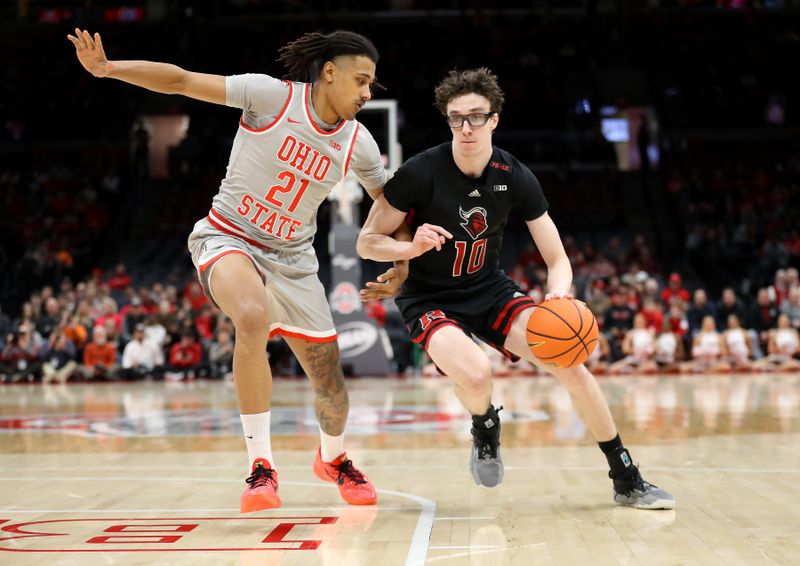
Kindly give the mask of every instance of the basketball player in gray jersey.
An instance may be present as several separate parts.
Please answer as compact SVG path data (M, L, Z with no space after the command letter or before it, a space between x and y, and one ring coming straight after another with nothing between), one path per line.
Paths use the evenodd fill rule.
M231 318L236 330L233 370L250 464L250 475L239 505L242 513L281 506L270 440L271 375L266 354L267 336L281 335L291 347L314 386L321 441L312 469L320 479L337 483L343 500L356 505L374 504L378 499L372 483L348 460L344 448L344 429L349 407L333 322L323 287L317 277L318 263L312 247L318 208L332 188L351 170L374 198L379 195L387 178L378 148L370 133L353 118L370 98L379 54L370 40L353 32L309 33L281 48L278 60L289 69L284 81L263 75L222 76L190 72L170 64L144 61L108 61L99 35L77 29L67 38L75 45L79 61L94 77L110 77L160 93L177 94L242 110L225 177L206 217L197 222L188 240L192 258L206 294ZM387 294L398 288L408 269L403 265L382 277Z

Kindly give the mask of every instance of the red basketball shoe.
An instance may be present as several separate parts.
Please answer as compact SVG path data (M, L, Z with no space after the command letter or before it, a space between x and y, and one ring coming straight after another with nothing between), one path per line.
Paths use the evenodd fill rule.
M351 460L343 453L331 463L324 463L321 458L321 452L319 448L313 466L314 472L321 480L338 484L338 489L343 500L352 505L371 505L377 503L377 495L373 485L359 470L355 468Z
M267 460L262 458L256 458L253 464L251 475L245 480L248 486L244 491L240 499L240 512L245 513L281 507L282 503L278 494L278 475Z

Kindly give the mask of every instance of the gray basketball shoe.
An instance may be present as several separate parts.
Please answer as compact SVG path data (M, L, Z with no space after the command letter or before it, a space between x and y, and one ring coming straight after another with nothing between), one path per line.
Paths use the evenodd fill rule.
M500 422L498 413L502 406L495 410L491 405L486 420L479 424L473 418L473 426L471 430L473 438L473 444L470 461L470 470L476 484L488 487L495 487L502 482L504 474L504 468L499 446L500 428Z
M614 491L614 502L619 505L632 507L640 509L659 510L670 510L675 508L675 498L668 492L644 480L636 466L631 465L624 477L616 479L609 474L613 481Z

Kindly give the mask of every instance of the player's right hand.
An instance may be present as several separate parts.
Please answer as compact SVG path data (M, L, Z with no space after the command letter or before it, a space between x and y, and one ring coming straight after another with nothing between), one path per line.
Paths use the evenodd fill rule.
M102 41L99 33L95 33L93 38L88 31L75 28L75 36L67 34L67 38L75 45L77 58L84 68L94 76L100 78L108 76L114 67L113 63L108 61L104 52Z
M411 243L412 255L409 259L419 256L435 248L437 251L441 251L442 246L447 240L452 238L452 234L440 226L425 223L418 227Z

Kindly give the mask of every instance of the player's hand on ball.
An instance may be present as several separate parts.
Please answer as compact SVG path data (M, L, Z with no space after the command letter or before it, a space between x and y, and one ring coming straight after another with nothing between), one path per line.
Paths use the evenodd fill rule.
M452 239L452 234L440 226L425 223L418 227L414 235L411 247L411 255L408 259L417 257L433 249L440 251L447 238Z
M396 267L392 267L382 274L378 276L376 281L371 281L366 283L367 288L360 291L360 301L367 302L394 297L399 293L403 283L408 275L408 271L399 269Z
M88 31L75 28L75 36L67 34L67 37L75 46L78 59L84 68L94 76L99 78L106 77L110 74L114 67L113 63L108 61L104 52L102 41L99 33L95 33L93 38Z
M568 292L564 293L557 291L551 291L546 294L543 301L546 301L559 298L574 299L574 295Z

